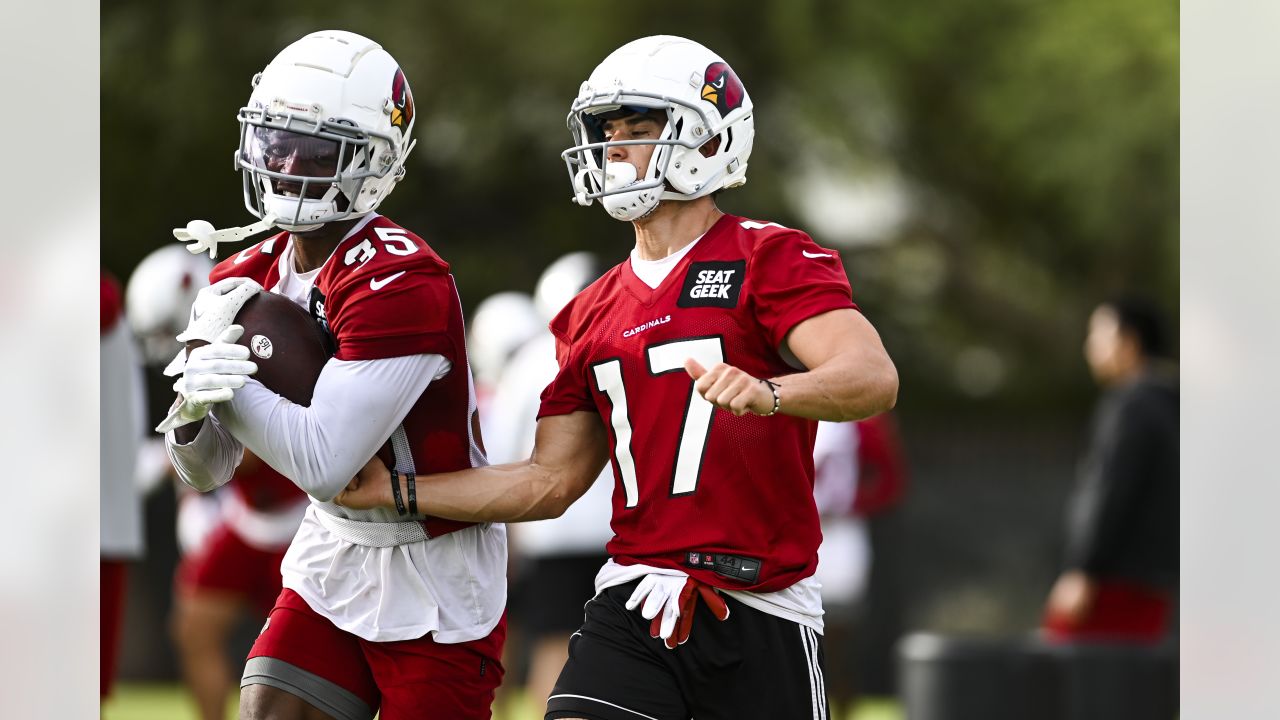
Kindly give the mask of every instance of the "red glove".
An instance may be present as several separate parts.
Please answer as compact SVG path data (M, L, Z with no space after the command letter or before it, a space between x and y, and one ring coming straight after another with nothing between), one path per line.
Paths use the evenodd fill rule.
M661 638L668 649L674 649L689 638L698 598L702 598L717 619L724 620L729 616L729 607L713 588L682 573L678 574L651 573L642 579L626 604L628 611L640 607L642 616L651 620L650 637Z
M680 612L676 624L675 632L664 641L668 649L674 649L677 645L686 643L690 634L698 598L701 597L717 620L724 621L729 617L729 609L724 599L712 587L689 577L679 595L679 604ZM651 625L651 636L656 627Z

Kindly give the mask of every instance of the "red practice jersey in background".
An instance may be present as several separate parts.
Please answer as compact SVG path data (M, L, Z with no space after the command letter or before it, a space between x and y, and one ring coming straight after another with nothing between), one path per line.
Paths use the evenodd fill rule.
M866 517L876 515L891 509L899 503L905 493L907 482L906 457L894 414L887 412L857 422L850 429L858 434L857 447L858 475L856 493L851 515Z
M346 361L368 360L420 354L438 354L451 361L452 371L427 387L391 438L400 466L407 451L417 474L450 471L473 467L472 435L474 416L460 302L448 265L422 239L382 216L374 216L338 245L316 276L305 308L330 337L335 358ZM271 291L281 278L279 263L290 236L282 232L218 264L210 274L210 283L229 277L249 277ZM472 524L435 520L433 535Z
M723 361L759 378L795 373L778 352L787 334L797 323L827 311L855 307L839 254L817 246L804 232L726 214L697 243L654 291L635 276L629 260L614 268L572 300L551 323L561 371L544 392L539 417L585 410L598 413L608 430L615 478L610 554L618 563L682 569L703 582L726 589L768 592L785 588L814 573L821 536L813 494L813 451L816 422L780 414L767 418L749 414L739 417L715 408L696 394L682 363L691 356L708 369ZM754 581L725 577L701 566L697 556L724 553L759 560Z
M256 458L251 461L244 461L237 467L230 486L237 493L247 506L255 510L267 512L289 507L307 495L290 480L272 468L266 463Z
M106 335L115 328L116 323L123 317L124 310L120 285L113 275L104 270L100 270L100 337Z

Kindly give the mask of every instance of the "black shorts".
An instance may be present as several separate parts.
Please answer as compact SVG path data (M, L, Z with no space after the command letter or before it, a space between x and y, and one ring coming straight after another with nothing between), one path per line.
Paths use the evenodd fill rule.
M587 604L584 625L570 640L568 660L549 699L545 719L584 718L591 720L744 720L828 720L821 635L804 626L754 609L725 595L731 616L721 623L699 602L689 640L674 650L667 650L661 640L649 637L650 621L624 607L639 580L606 590Z
M525 630L532 636L556 635L565 636L581 627L583 620L583 606L594 596L594 578L608 558L604 553L581 555L560 555L529 558L528 566L522 571L518 589L513 589L513 595L519 595L515 616Z

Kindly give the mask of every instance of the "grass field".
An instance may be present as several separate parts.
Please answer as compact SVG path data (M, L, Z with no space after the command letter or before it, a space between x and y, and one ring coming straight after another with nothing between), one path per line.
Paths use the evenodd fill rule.
M173 684L150 684L126 683L118 684L111 700L103 706L102 720L198 720L192 705L179 685ZM852 714L832 720L903 720L903 715L895 700L873 699L862 702ZM538 720L540 716L531 708L522 712L510 712L495 716L495 720ZM227 720L236 719L236 708L234 703L228 702ZM511 705L521 704L521 698L512 698Z

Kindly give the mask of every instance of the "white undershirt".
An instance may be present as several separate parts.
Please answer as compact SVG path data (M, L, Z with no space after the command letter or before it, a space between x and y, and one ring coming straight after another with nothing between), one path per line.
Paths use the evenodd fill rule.
M659 260L645 260L640 258L638 248L633 249L630 256L632 270L639 279L652 289L656 289L665 279L686 254L704 237L700 236L678 251Z
M824 628L821 594L821 586L813 575L777 592L760 593L732 590L720 590L725 594L759 611L808 627L821 634ZM595 578L595 589L597 594L609 588L652 574L687 577L687 573L675 569L654 567L641 564L621 565L610 559L602 567Z

